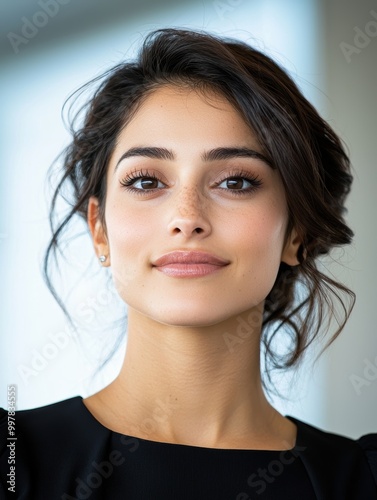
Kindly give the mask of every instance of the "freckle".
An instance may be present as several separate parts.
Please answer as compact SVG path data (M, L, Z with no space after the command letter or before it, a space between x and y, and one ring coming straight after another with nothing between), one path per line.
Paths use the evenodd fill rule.
M185 217L194 215L196 213L197 209L198 196L195 188L185 187L181 200L180 208L180 212L181 216Z

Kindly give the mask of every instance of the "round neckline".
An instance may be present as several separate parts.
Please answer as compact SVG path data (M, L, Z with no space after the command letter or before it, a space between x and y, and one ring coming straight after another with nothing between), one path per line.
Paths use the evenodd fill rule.
M300 429L297 420L287 415L284 415L296 426L296 438L294 446L288 449L280 450L251 449L249 448L216 448L180 443L174 443L154 440L140 437L129 434L123 434L108 428L97 419L90 411L84 403L84 399L81 395L76 397L80 400L81 406L89 417L93 421L103 430L117 436L133 439L152 445L160 445L176 447L182 447L194 449L207 450L223 452L254 452L271 453L273 454L285 452L294 452L298 444L299 440Z

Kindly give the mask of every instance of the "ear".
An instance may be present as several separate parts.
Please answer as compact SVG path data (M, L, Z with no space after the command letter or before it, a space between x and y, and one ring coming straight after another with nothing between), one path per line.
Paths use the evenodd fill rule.
M298 259L298 254L301 243L302 245L302 240L295 229L293 228L287 239L286 243L283 249L281 259L282 261L290 266L296 266L300 264L300 262Z
M97 197L91 196L88 203L87 217L87 221L88 225L92 238L95 251L98 258L103 255L107 258L102 264L102 265L106 267L110 265L109 245L108 242L105 228L99 216L99 203Z

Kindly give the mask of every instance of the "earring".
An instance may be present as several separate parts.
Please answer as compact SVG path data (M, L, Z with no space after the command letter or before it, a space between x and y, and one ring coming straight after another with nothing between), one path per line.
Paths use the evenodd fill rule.
M107 257L104 255L100 255L99 257L99 261L102 263L104 263L106 261Z

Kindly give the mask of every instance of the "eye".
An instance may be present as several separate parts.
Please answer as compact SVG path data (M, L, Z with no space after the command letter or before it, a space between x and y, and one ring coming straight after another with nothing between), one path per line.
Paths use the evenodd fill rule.
M246 179L239 177L232 177L220 182L222 183L218 186L221 187L221 184L226 184L226 188L229 189L244 189L250 187L251 183Z
M227 177L217 184L217 187L224 190L234 192L234 194L242 194L254 191L262 184L261 180L257 177L252 176L243 174L239 174Z
M154 177L140 177L139 179L135 180L132 184L133 188L137 189L146 190L154 189L164 187L164 184L156 178Z
M120 184L125 188L130 191L138 192L138 194L142 194L143 191L151 191L157 189L164 188L165 184L157 177L153 174L146 172L141 171L139 172L132 172L120 181Z

